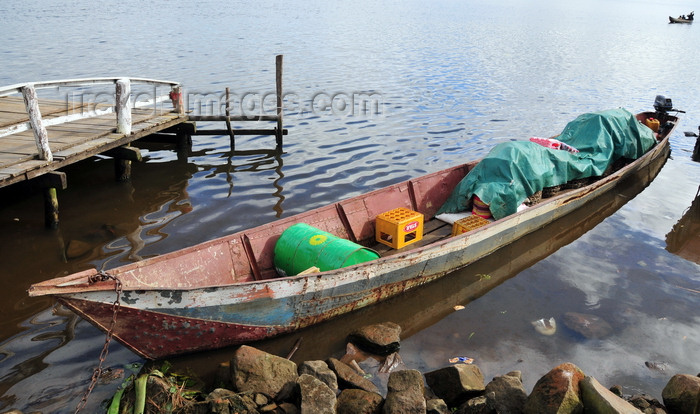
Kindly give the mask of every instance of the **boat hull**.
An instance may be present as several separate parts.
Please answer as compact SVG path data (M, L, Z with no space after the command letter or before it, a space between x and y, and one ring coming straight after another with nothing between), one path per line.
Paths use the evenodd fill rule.
M271 267L271 250L282 229L295 222L309 222L335 234L341 233L346 227L349 239L368 240L367 233L373 233L370 219L389 204L402 205L410 194L411 203L429 215L434 213L468 169L469 165L455 167L392 186L253 229L175 252L110 270L110 274L120 279L122 289L116 314L113 305L117 297L115 280L89 281L97 272L93 270L32 285L29 292L30 296L53 295L62 303L139 355L152 359L252 342L291 332L376 303L439 278L472 263L574 211L584 208L588 202L621 186L632 176L646 186L657 175L670 153L668 138L670 131L659 143L637 160L588 186L570 190L476 230L450 237L353 266L319 273L286 277L263 277ZM243 264L241 260L246 256L255 258ZM257 245L258 256L251 253Z
M155 359L171 355L217 348L260 340L296 330L375 303L438 278L450 272L466 266L535 230L582 207L592 199L614 189L627 175L642 172L648 183L655 177L669 154L668 141L651 150L643 160L601 180L594 188L586 187L566 193L537 209L529 209L498 221L484 231L467 233L420 249L360 265L307 277L291 277L248 283L188 290L152 290L123 292L113 334L117 340L144 358ZM59 300L82 317L104 330L109 330L113 314L112 303L117 296L111 291L92 291L59 296Z
M669 22L672 23L684 23L689 24L693 22L693 20L683 19L679 18L675 18L671 16L669 16Z

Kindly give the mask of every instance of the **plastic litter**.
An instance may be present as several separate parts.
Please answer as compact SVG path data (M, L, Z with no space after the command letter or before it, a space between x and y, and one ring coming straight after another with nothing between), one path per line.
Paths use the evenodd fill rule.
M536 331L544 335L548 336L553 335L556 331L556 320L551 316L548 320L543 318L536 321L531 322Z
M449 359L449 362L452 363L459 363L472 364L474 361L474 359L469 357L459 356L461 357L454 357Z

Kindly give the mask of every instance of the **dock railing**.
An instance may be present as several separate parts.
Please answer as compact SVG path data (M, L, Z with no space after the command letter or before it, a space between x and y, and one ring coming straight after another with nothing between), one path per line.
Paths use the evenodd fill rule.
M53 158L48 142L46 127L57 125L77 120L99 116L111 113L116 113L116 133L131 134L131 109L151 106L169 100L173 101L174 112L184 115L184 108L182 104L182 95L180 83L176 82L142 78L117 77L113 78L103 78L72 79L16 84L0 88L0 97L16 94L22 94L27 113L29 117L28 122L22 122L0 129L0 138L31 129L33 130L39 158L51 162ZM94 111L82 111L52 118L46 120L42 119L36 89L41 89L65 87L80 87L91 86L101 84L115 84L115 106L95 106ZM144 101L137 101L131 104L131 83L157 86L170 86L170 93L166 95L156 96Z

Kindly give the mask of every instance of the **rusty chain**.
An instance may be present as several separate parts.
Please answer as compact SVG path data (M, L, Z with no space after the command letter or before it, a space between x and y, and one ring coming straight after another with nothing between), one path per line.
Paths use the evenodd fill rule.
M91 285L95 283L110 280L115 280L115 288L116 298L112 305L112 317L109 328L106 333L105 342L99 356L99 365L94 369L90 383L87 389L75 410L75 414L79 413L86 405L89 396L96 385L103 371L103 364L106 359L109 352L109 345L113 335L113 330L116 324L118 312L120 307L120 298L122 291L122 282L115 276L109 274L103 270L99 270L95 275L89 276L88 283Z

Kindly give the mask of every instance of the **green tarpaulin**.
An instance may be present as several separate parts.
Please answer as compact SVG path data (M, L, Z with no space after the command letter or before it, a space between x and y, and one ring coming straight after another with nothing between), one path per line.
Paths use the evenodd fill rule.
M547 148L531 141L522 141L502 143L494 147L489 153L455 188L438 213L456 213L466 210L472 195L476 195L489 206L494 218L498 219L514 213L527 197L545 188L560 185L572 180L601 175L615 161L620 158L636 159L648 151L656 142L652 130L640 123L633 114L624 109L615 109L600 112L583 114L568 124L557 139L579 150L578 154L563 150Z

